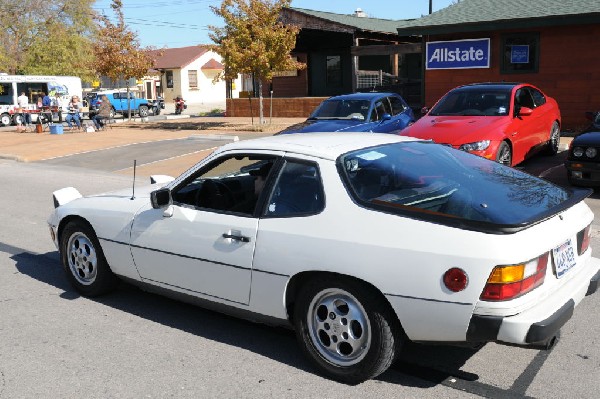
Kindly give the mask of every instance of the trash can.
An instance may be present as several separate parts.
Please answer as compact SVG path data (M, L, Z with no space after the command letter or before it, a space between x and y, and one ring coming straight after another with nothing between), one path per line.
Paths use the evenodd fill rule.
M55 125L51 125L49 126L50 130L50 134L63 134L63 125L57 124Z

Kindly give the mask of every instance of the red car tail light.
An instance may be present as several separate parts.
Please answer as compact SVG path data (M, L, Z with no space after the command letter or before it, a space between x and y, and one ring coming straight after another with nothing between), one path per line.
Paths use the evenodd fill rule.
M591 235L591 224L577 234L578 254L580 256L586 252L589 247Z
M549 257L549 251L539 257L528 262L515 265L507 265L497 266L493 269L480 297L481 300L494 301L503 301L512 299L522 295L530 291L543 284Z

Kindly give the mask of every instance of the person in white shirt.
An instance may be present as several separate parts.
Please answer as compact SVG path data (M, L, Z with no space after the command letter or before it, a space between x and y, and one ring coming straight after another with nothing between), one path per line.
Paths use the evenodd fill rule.
M27 125L31 124L31 116L29 113L29 102L28 98L25 93L26 92L22 92L20 96L17 98L17 102L19 107L22 111L21 110L23 117L23 122Z
M62 121L62 100L61 96L57 93L51 100L51 105L52 107L56 107L56 111L53 114L54 117L58 117L60 124Z

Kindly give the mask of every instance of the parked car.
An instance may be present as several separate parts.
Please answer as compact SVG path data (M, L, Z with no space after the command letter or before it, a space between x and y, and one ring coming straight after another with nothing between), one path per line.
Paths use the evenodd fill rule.
M357 93L332 97L322 102L309 117L305 122L290 127L279 133L281 134L323 132L340 132L338 131L396 133L415 121L413 111L399 94L391 93L371 93Z
M557 154L560 138L561 115L557 102L532 85L524 83L478 83L455 88L446 93L421 119L400 134L430 140L447 145L511 166L518 164L527 158L541 151L551 154Z
M559 187L521 171L436 143L388 134L318 133L310 135L279 135L225 145L175 179L156 175L154 185L85 197L72 187L53 192L55 208L47 223L69 281L81 295L94 296L110 292L119 277L144 288L254 320L294 327L303 351L322 374L347 383L357 383L386 371L406 341L476 344L491 341L509 344L550 347L580 301L597 290L600 278L600 259L591 257L590 228L594 215L583 200L591 190Z
M586 117L591 121L591 125L581 134L577 135L571 142L565 165L567 169L568 180L571 185L592 187L596 187L600 186L600 112L587 112Z
M93 92L88 94L89 108L89 117L91 118L98 113L102 95L106 95L112 106L112 111L110 118L114 118L115 114L122 114L123 116L127 116L130 108L132 115L138 115L142 117L147 117L151 106L146 98L137 98L134 92L129 91L129 102L127 99L127 92L118 90L108 90L104 91Z

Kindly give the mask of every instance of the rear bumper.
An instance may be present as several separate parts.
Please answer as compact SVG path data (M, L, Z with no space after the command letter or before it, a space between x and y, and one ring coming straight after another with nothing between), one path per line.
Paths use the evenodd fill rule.
M572 282L575 287L570 289L572 293L571 298L561 304L550 298L543 303L519 314L511 316L472 315L467 332L467 341L472 343L485 342L497 342L521 345L529 345L543 343L553 338L564 324L572 317L575 307L583 297L596 293L600 284L600 271L598 267L599 260L591 257L590 262L594 262L593 276L588 273ZM547 305L556 310L546 317L539 317L544 314ZM557 294L554 298L566 298Z

